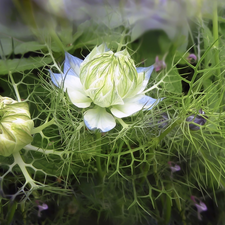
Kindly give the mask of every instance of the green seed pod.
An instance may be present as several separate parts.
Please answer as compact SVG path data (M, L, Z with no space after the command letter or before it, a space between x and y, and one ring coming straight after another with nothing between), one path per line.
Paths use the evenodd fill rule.
M7 156L19 151L25 146L30 143L31 143L33 139L31 135L31 131L33 130L34 125L32 120L31 120L28 106L26 102L18 102L10 98L0 96L0 155Z

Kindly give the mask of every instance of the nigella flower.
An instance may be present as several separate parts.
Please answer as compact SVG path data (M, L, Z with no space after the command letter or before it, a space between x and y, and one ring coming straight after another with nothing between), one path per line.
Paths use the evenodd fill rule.
M202 220L201 216L201 212L206 211L207 211L207 206L201 201L197 202L196 200L198 200L195 196L191 196L191 198L195 205L197 209L198 213L198 219L201 220Z
M94 48L84 60L75 57L66 52L63 73L59 74L53 73L50 71L51 78L54 84L59 87L63 87L67 93L72 103L79 108L91 108L84 112L84 121L86 126L91 130L99 129L102 132L106 132L114 128L116 124L115 119L127 117L143 109L147 110L152 108L154 104L156 104L162 99L154 99L145 95L143 91L146 87L154 66L136 68L133 61L126 49L115 53L110 50L103 44Z

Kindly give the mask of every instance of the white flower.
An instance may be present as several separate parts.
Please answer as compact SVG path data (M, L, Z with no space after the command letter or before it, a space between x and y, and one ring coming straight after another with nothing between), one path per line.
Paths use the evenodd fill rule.
M56 74L50 71L51 78L54 84L58 87L63 87L64 91L67 91L69 98L73 104L80 108L87 108L94 105L84 113L84 121L87 127L91 130L98 129L102 132L106 132L114 128L116 124L115 118L122 118L127 117L143 109L151 109L154 103L157 104L160 100L154 99L144 94L143 92L147 85L154 66L136 68L127 50L125 50L114 53L103 44L94 48L84 60L75 57L66 52L65 57L64 69L63 73Z

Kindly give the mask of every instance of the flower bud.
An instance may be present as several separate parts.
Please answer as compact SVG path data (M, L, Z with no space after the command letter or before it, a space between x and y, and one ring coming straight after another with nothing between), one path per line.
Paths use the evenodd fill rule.
M31 132L34 126L33 121L31 120L28 106L26 102L18 102L10 98L0 96L0 155L8 156L16 152L20 151L23 147L32 142Z
M131 59L129 53L125 50L119 52L115 53L108 51L101 53L98 52L92 56L86 58L81 65L80 72L80 78L84 88L86 95L90 97L95 104L101 107L107 107L120 104L123 105L123 98L130 98L136 95L141 88L143 82L145 78L144 73L138 74L133 60Z

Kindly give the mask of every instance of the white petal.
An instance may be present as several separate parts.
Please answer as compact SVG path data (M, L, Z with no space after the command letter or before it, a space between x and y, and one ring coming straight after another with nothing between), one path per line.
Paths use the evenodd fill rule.
M105 108L97 107L93 108L95 109L90 109L85 112L84 117L84 122L88 129L93 130L99 129L102 132L106 132L112 129L116 126L116 123L114 118L110 113L106 112Z
M87 62L91 60L96 57L96 56L105 52L109 51L109 50L106 45L107 44L103 44L99 45L98 47L96 47L86 56L84 61Z
M51 78L54 84L58 87L63 87L65 92L67 88L68 89L76 90L84 94L85 94L83 87L83 85L81 83L80 78L72 75L67 75L63 77L63 75L61 74L57 74L53 73L50 71Z
M84 108L89 107L92 101L86 94L81 83L80 78L75 76L69 75L67 75L64 82L64 91L68 90L67 91L67 92L72 103L78 107L80 108Z
M79 77L80 69L80 64L84 61L72 55L67 52L65 52L65 56L64 69L64 73L65 75L69 74L67 75L72 75L78 77Z
M141 88L138 93L139 95L142 91L143 92L147 85L150 78L150 74L151 75L154 68L154 65L153 65L149 67L140 67L136 68L138 74L144 72L145 74L145 78L142 84Z
M53 73L50 69L49 71L51 78L52 81L54 85L58 87L62 87L63 83L64 75L63 74Z
M64 92L66 89L70 89L79 90L81 93L82 91L84 95L85 94L84 89L79 77L78 77L71 75L66 75L64 82Z
M73 104L80 108L85 108L89 107L92 101L92 100L85 95L82 91L74 89L68 88L67 87L67 92L70 99Z
M68 95L70 99L73 104L80 108L84 108L89 107L92 101L91 99L87 97L84 91L83 86L80 81L80 78L72 75L67 75L64 79L62 76L64 75L60 74L57 74L53 73L50 71L51 78L54 84L58 87L63 87L64 91L68 90L67 91Z
M151 97L144 95L138 95L133 98L125 99L124 100L124 105L116 105L111 108L111 110L112 114L118 118L128 117L129 116L141 110L142 109L150 109L154 106L153 105L159 104L157 103L161 100L151 98Z

